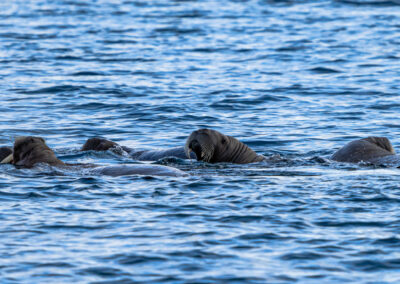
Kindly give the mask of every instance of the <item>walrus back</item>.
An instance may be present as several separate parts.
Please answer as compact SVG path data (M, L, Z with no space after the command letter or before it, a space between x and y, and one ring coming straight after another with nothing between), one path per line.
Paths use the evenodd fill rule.
M390 142L387 138L383 137L368 137L363 139L353 141L347 144L340 149L332 155L331 159L340 162L344 162L357 163L363 161L368 162L374 160L378 158L396 154Z

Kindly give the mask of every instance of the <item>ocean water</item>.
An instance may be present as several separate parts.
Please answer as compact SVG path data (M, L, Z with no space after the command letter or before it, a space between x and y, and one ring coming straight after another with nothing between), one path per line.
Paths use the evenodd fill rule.
M127 176L123 177L89 176L46 168L31 170L16 169L9 165L0 165L0 283L7 283L322 283L400 283L400 169L336 163L328 159L332 153L349 141L371 135L388 137L399 152L400 106L400 1L333 1L204 0L200 1L134 0L12 0L0 2L0 145L11 145L15 137L22 135L43 136L62 161L105 165L141 163L112 153L80 153L79 148L89 137L102 136L134 148L159 149L184 145L186 137L197 128L208 127L236 137L259 153L271 158L268 162L246 165L214 164L167 158L152 163L175 167L188 173L188 177Z

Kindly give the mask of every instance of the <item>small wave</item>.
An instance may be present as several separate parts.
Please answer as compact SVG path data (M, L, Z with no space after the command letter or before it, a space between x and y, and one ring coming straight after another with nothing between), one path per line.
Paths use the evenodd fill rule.
M239 236L238 239L245 240L253 241L253 240L257 241L258 240L274 240L291 239L290 237L282 236L278 234L272 233L250 233L248 234L244 234Z
M176 251L168 253L166 253L170 256L177 257L186 257L198 259L216 259L231 258L235 258L234 255L223 254L214 252L209 252L204 250L196 249L192 249L194 250Z
M369 221L350 221L346 222L330 221L322 221L318 222L313 223L318 226L325 227L385 227L389 225L387 222Z
M81 72L76 72L71 74L71 76L103 76L106 74L101 72L87 71L79 71Z
M79 270L77 274L84 275L91 275L108 278L115 277L125 276L129 276L132 274L123 271L123 270L115 268L109 267L104 267L100 266L102 267L91 267L84 269Z
M387 247L385 246L392 247L399 247L400 243L400 239L396 237L387 237L389 238L385 238L374 240L372 243L372 244L377 245L381 245Z
M398 103L393 103L389 104L381 104L373 105L368 107L369 109L382 110L396 110L400 109L400 104Z
M159 256L157 255L152 255L146 254L148 255L130 254L117 254L104 258L118 263L121 265L134 265L146 263L150 262L154 264L156 262L163 262L168 261L168 258Z
M387 1L385 0L380 1L372 0L335 0L336 2L340 2L342 3L355 5L359 6L363 5L380 6L389 6L400 5L400 1L398 0Z
M86 88L82 86L64 85L56 85L58 86L53 86L30 91L26 90L20 90L19 93L32 94L54 94L68 92L75 92L80 91L83 89L85 89Z
M111 226L105 225L94 226L74 225L65 224L61 225L43 225L36 227L39 229L47 230L52 231L64 230L69 231L80 231L78 232L87 231L93 231L106 229L110 227Z
M288 261L293 260L315 260L324 258L328 257L326 255L313 252L302 252L298 253L289 253L284 255L280 257L280 259Z
M314 67L316 68L308 69L311 71L315 73L322 74L341 73L342 72L331 68L323 67Z
M196 34L203 33L204 31L200 29L185 29L173 27L167 27L165 28L159 28L154 30L154 32L159 33L166 33L183 34Z
M355 271L361 271L370 272L384 270L392 270L392 269L396 270L400 269L400 259L396 259L382 260L383 261L378 260L364 259L359 259L361 260L347 261L343 261L342 263L346 265L350 270Z

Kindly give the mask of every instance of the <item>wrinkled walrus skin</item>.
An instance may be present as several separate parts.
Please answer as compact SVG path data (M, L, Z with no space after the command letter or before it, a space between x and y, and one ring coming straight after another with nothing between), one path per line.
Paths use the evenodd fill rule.
M363 139L357 140L350 142L344 146L332 155L331 159L335 161L342 162L356 163L363 162L367 162L375 164L385 163L383 162L387 161L400 160L400 158L396 155L394 150L389 140L385 137L368 137Z
M187 158L183 147L177 147L164 150L136 150L125 146L121 146L115 142L102 138L96 137L88 139L82 147L80 151L90 151L88 150L97 151L106 151L110 149L119 147L129 154L133 159L141 161L156 161L168 157L173 157L183 159ZM192 153L191 158L196 159L195 153Z
M90 173L113 176L132 175L147 175L170 176L183 176L188 175L177 169L170 167L158 165L120 165L104 167L99 167L98 165L88 164L67 164L58 159L53 151L46 144L44 138L28 136L26 137L19 137L15 140L13 150L13 159L12 164L19 167L27 168L31 168L40 163L44 163L53 166L64 168L69 168L73 167L78 169L86 168L93 169Z
M186 154L188 155L192 152L195 152L198 161L203 161L211 163L225 162L241 164L251 163L263 161L265 157L256 153L246 145L233 137L225 135L215 130L209 129L201 129L191 133L186 142L185 149Z

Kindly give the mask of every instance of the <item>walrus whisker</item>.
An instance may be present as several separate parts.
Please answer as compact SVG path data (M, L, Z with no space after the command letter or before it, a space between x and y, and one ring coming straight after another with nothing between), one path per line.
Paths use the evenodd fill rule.
M10 154L10 155L3 159L0 163L1 164L7 164L12 162L13 160L13 154Z

